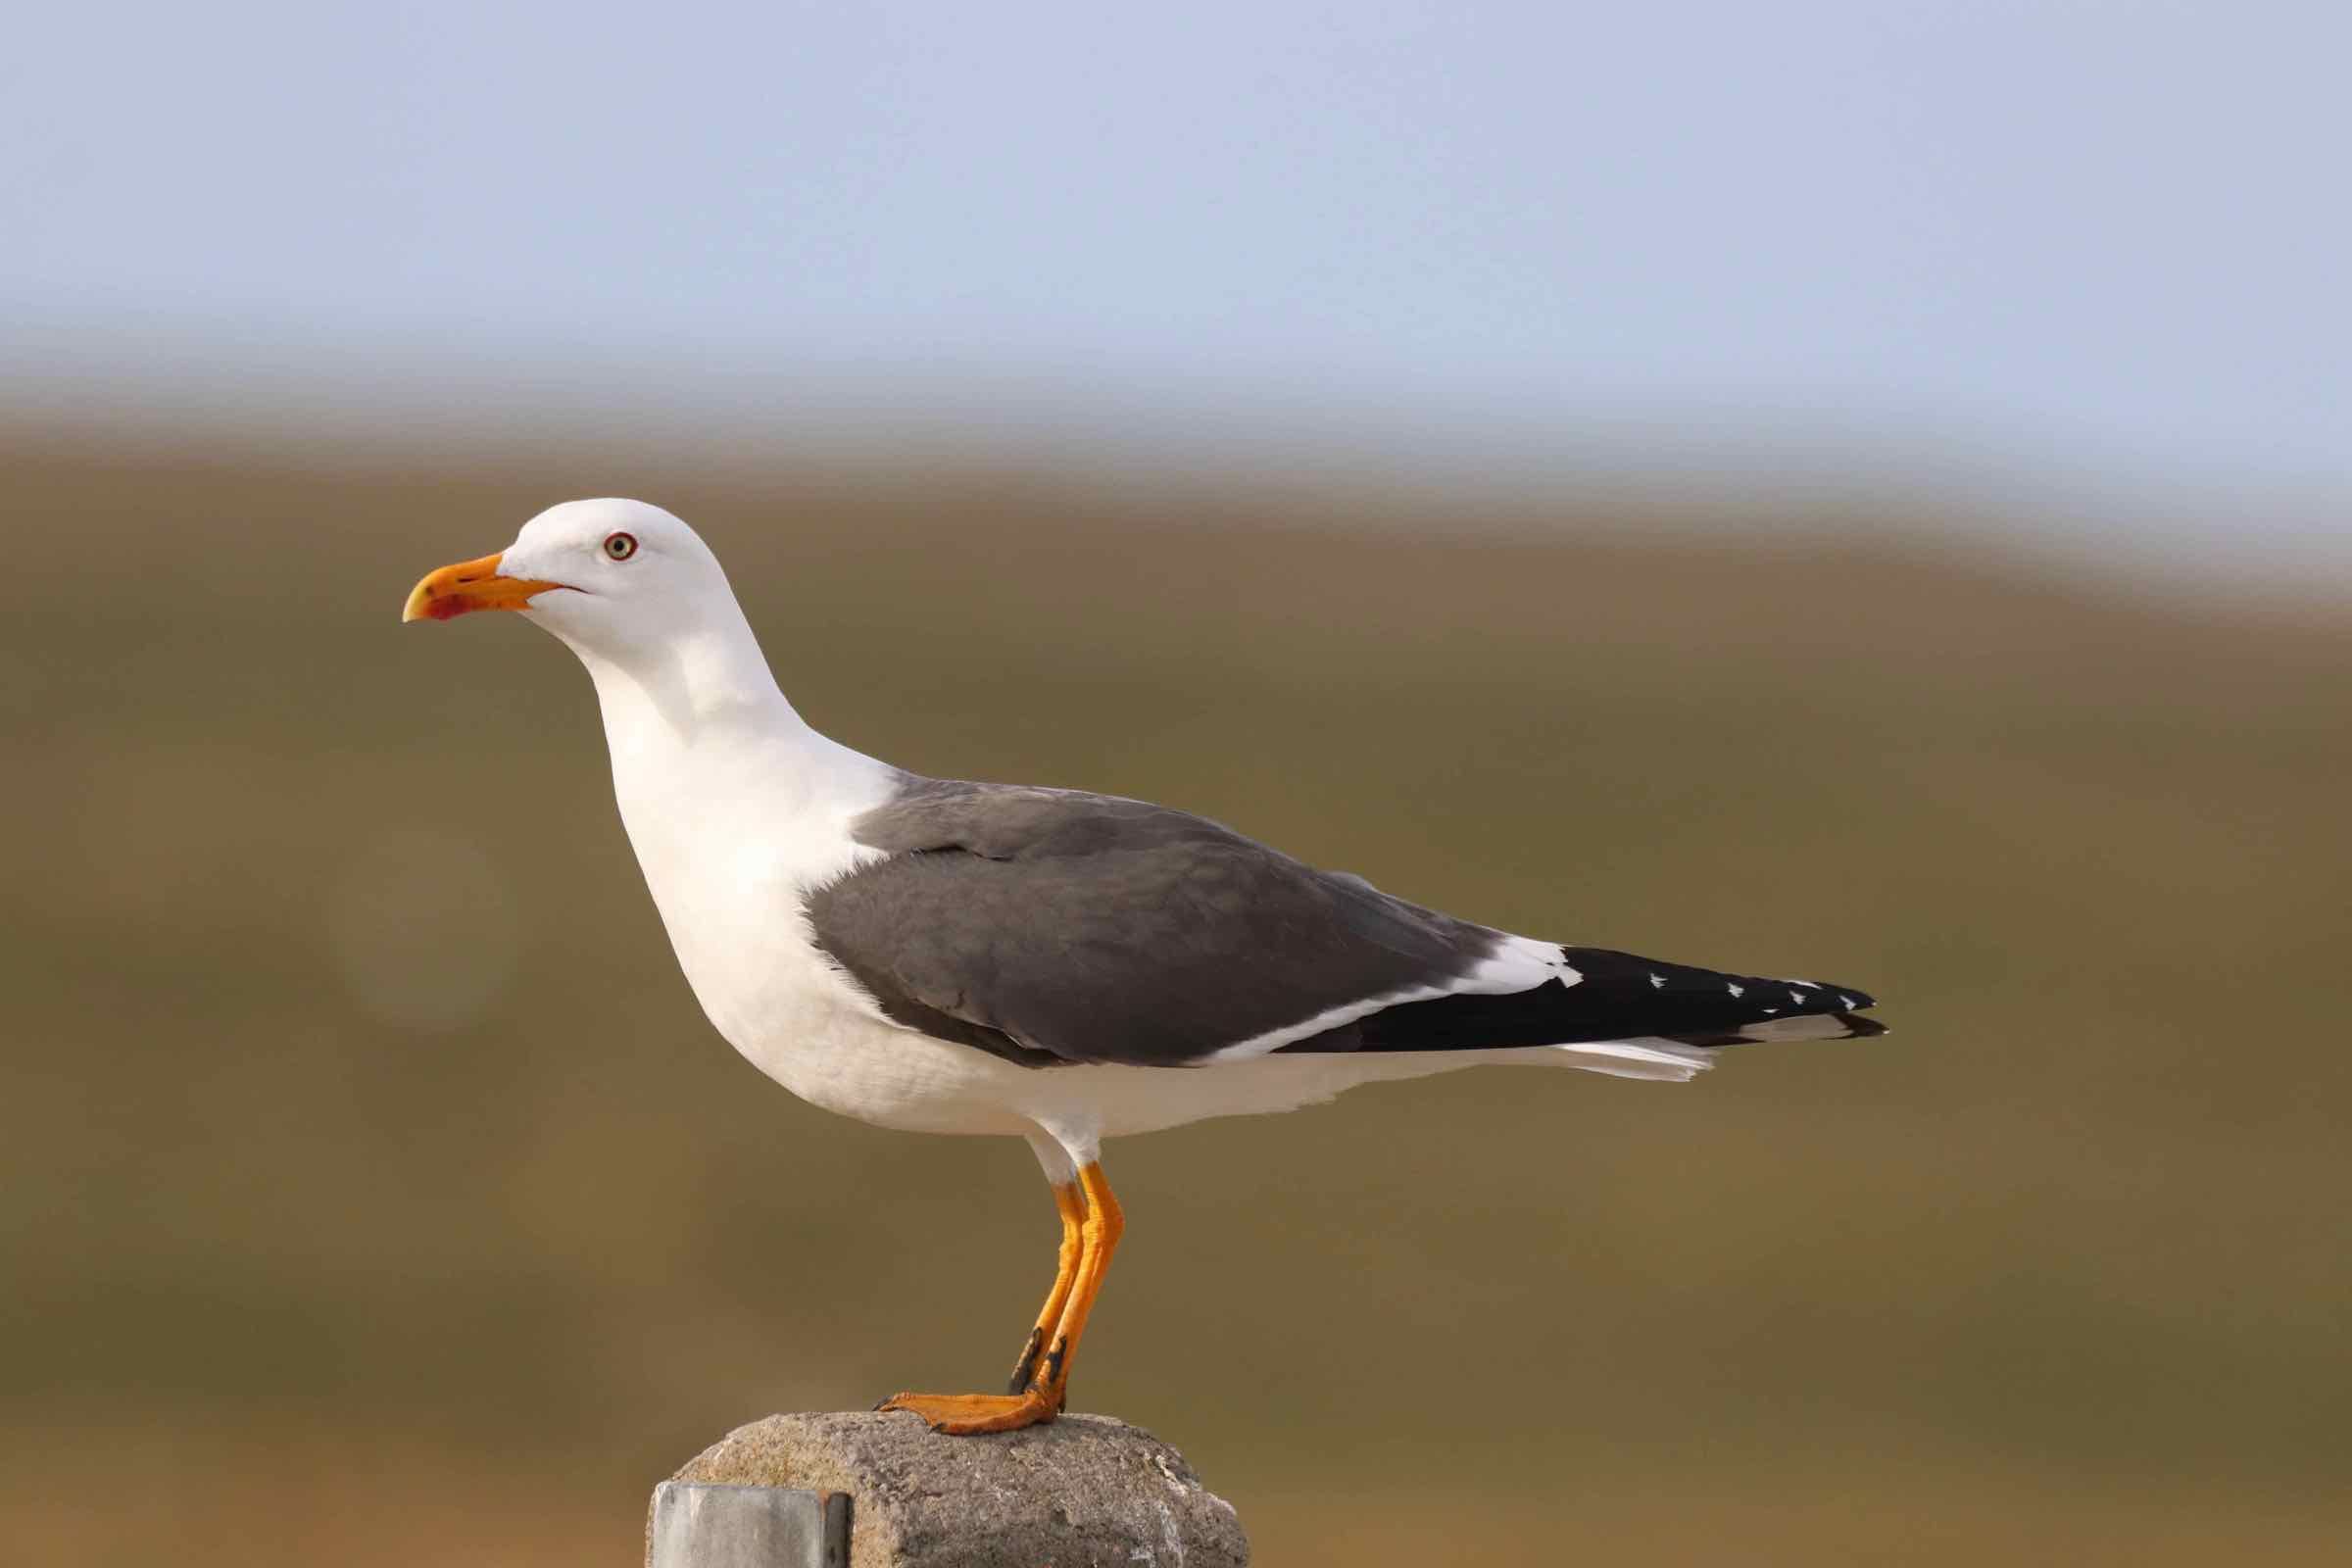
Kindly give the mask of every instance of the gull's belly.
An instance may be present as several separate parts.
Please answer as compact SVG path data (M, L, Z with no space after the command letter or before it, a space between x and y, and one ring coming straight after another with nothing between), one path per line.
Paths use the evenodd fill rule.
M793 1033L764 1031L730 1041L753 1064L800 1097L826 1109L882 1127L929 1133L1020 1135L1036 1125L1017 1111L1018 1089L1005 1078L1026 1071L964 1046L936 1040L900 1026L839 1012L830 1029Z
M800 878L777 868L772 858L737 854L726 874L648 878L683 972L706 1014L724 1039L762 1072L812 1104L870 1123L913 1132L1020 1134L1031 1125L1010 1108L1023 1070L978 1051L930 1038L893 1023L814 947L801 915Z
M1008 1107L1010 1082L1025 1071L966 1047L936 1040L886 1020L855 987L808 948L781 962L745 1005L704 1004L721 1033L749 1061L796 1095L825 1109L884 1127L939 1133L1024 1133L1031 1125Z

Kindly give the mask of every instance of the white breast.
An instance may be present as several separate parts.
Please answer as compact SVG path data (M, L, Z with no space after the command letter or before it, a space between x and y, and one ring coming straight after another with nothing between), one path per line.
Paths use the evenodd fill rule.
M637 733L612 736L616 800L648 885L688 983L715 1029L751 1062L795 1094L824 1108L883 1126L933 1132L1021 1133L1028 1125L1004 1105L1019 1069L982 1053L928 1038L893 1022L816 948L803 909L808 893L879 853L856 844L850 823L895 788L895 771L804 730L795 736L700 737L696 746L643 745Z

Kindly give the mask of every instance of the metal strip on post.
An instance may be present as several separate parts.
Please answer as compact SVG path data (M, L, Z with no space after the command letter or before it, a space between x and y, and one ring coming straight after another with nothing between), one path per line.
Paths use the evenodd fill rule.
M651 1536L650 1568L847 1568L851 1503L848 1494L773 1488L668 1481L656 1490Z

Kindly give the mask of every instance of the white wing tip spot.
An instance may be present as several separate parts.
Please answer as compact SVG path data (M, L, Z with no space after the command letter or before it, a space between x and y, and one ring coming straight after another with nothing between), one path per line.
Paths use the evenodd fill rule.
M1663 989L1667 983L1665 977L1655 973L1650 973L1647 978L1653 989Z
M1846 1010L1854 1010L1861 1005L1854 998L1840 994L1840 1001Z
M1737 998L1743 996L1744 988L1736 983L1727 982L1727 990L1732 997Z

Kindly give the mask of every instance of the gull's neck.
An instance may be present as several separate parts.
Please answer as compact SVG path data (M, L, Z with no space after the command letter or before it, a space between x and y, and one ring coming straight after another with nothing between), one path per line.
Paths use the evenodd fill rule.
M611 752L616 794L633 832L645 811L710 813L724 819L746 806L763 812L861 809L886 796L896 770L831 740L808 727L780 690L751 628L731 601L698 626L653 647L614 657L572 643L595 685Z

